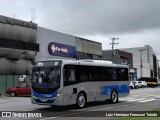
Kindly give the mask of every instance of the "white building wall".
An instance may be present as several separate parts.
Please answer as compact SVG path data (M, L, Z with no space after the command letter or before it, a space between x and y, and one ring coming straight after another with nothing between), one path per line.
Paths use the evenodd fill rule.
M154 51L153 51L152 47L148 46L150 45L146 45L143 47L131 48L121 49L121 50L132 53L133 55L133 67L136 68L137 68L137 78L141 77L141 64L140 60L141 62L140 54L140 50L143 49L144 49L142 52L142 67L143 65L142 70L142 77L151 77L151 69L153 72L153 54L156 56ZM154 76L154 73L153 74Z
M76 46L76 38L74 36L58 32L44 28L40 27L38 27L37 30L37 42L39 45L39 52L38 52L36 57L36 61L41 60L56 59L76 59L74 58L64 57L58 56L54 56L49 54L48 47L49 43L52 42L61 43L67 45Z

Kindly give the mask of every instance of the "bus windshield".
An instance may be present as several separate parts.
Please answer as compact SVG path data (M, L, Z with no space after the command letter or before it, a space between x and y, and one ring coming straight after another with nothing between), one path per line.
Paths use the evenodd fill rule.
M60 68L50 67L38 67L34 69L32 75L32 87L35 92L43 94L50 94L57 90L59 88L60 84Z

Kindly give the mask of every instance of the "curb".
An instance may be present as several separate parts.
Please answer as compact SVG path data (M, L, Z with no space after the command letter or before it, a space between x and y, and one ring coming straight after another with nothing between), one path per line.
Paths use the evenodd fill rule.
M4 97L2 96L8 97L10 95L6 94L1 94L0 97Z

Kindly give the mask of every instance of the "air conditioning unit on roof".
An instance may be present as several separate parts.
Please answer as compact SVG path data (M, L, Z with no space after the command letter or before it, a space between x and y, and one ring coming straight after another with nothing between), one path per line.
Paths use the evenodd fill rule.
M85 62L90 62L99 63L108 64L112 64L112 62L111 61L99 60L86 59L80 59L82 60L78 60L76 61Z

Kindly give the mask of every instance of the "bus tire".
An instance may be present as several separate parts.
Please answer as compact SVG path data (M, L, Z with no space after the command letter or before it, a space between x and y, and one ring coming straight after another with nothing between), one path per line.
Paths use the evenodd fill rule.
M12 97L16 96L16 94L13 90L11 93L10 91L10 96Z
M111 103L118 103L118 94L116 90L112 90L110 99Z
M86 105L87 100L86 95L82 92L80 92L77 97L77 103L76 103L78 108L84 108Z

